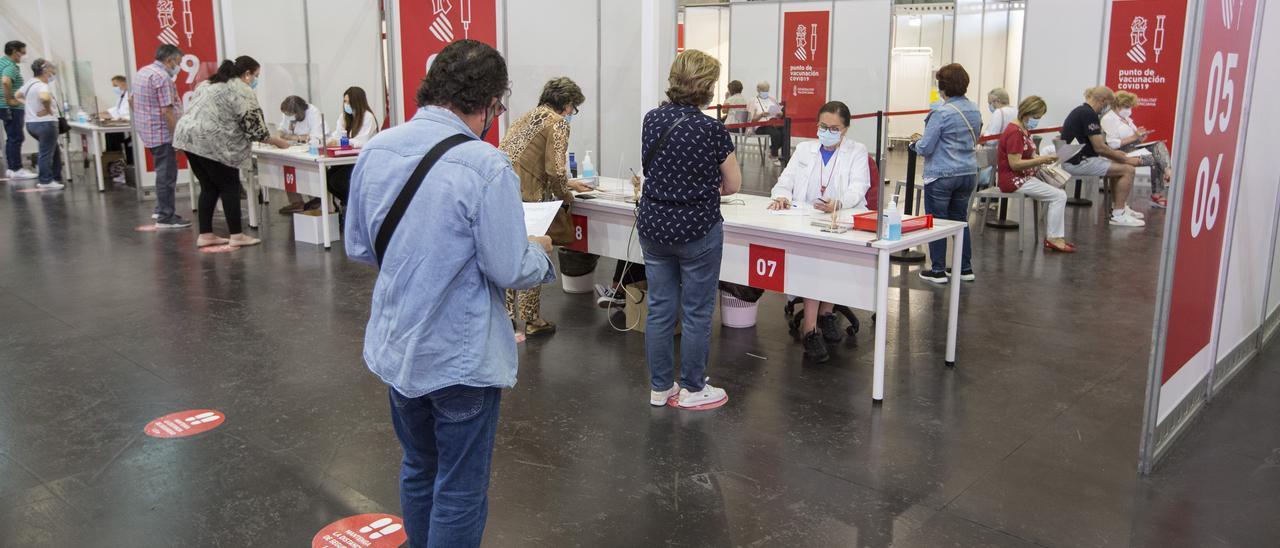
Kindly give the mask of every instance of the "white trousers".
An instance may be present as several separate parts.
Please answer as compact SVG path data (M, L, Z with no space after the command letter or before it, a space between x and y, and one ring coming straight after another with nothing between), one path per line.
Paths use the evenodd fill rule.
M1065 234L1065 209L1067 197L1065 190L1055 187L1036 178L1030 178L1017 191L1037 201L1048 203L1046 236L1050 239L1063 238Z

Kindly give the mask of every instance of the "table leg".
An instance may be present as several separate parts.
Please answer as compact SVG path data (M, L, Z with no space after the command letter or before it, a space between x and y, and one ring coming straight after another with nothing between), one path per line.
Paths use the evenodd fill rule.
M331 249L331 239L330 228L328 223L329 211L331 202L328 190L328 171L322 164L320 168L324 187L320 191L321 205L322 235L324 243L324 249L327 251Z
M255 168L247 171L248 175L248 198L247 202L249 226L254 229L259 229L258 217L260 205L257 202L256 197L259 190L258 184L257 169Z
M877 316L875 323L873 391L873 403L879 403L883 401L884 395L884 385L888 319L887 306L888 283L890 275L890 253L881 249L877 255L877 271L875 311Z
M951 261L953 272L950 281L950 295L947 341L945 363L947 367L955 367L955 351L957 338L959 303L961 276L954 274L961 271L962 252L964 240L964 230L958 230L955 234L951 251Z
M96 134L92 134L91 152L94 158L95 174L99 192L104 192L105 190L102 172L102 148L99 142L99 136Z

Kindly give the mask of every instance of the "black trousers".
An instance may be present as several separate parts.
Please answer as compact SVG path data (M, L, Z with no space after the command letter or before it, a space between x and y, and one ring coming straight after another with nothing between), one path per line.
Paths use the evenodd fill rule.
M343 165L328 168L327 187L329 192L341 201L344 210L348 200L350 185L350 180L354 169L354 165Z
M240 184L239 169L186 151L189 165L200 183L200 194L198 202L198 216L199 232L202 234L213 233L212 223L214 210L219 199L221 199L230 235L242 233L240 201Z
M612 279L614 284L624 286L641 281L646 281L646 276L645 265L638 263L631 263L627 261L618 260L616 265L614 274Z
M762 126L754 128L757 135L768 135L770 138L770 152L771 156L778 156L783 140L783 128L778 126Z
M131 139L128 134L112 133L105 134L106 152L120 151L123 147L126 158L126 164L133 164L133 149L131 145Z

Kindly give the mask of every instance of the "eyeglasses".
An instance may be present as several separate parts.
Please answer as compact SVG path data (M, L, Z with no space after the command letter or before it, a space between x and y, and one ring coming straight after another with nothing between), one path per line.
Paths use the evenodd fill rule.
M579 111L578 107L574 106L571 114L575 116L579 114Z
M822 123L818 123L818 130L828 131L832 130L839 131L843 130L844 128L840 126L833 126Z

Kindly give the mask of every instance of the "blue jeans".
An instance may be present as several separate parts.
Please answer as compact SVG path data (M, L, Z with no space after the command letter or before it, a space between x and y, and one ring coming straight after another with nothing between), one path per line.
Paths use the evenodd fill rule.
M171 143L165 143L148 149L153 154L156 175L155 186L157 202L153 211L157 216L157 220L161 222L170 220L175 214L175 207L177 168L175 151Z
M924 187L925 212L932 215L936 218L959 221L967 221L969 200L975 189L976 174L940 178ZM942 272L946 270L947 254L947 239L933 241L929 245L929 253L933 272ZM969 227L965 227L961 266L962 271L971 270L971 241Z
M403 450L400 484L400 497L410 547L479 547L487 517L487 495L501 394L497 387L482 388L454 385L414 398L406 398L393 388L389 388L392 423Z
M59 153L58 136L58 121L46 121L44 122L34 122L27 124L27 129L37 140L39 144L38 153L38 183L50 183L61 179L62 173L62 160Z
M674 375L674 333L679 309L682 330L681 359L681 386L692 392L701 391L705 384L704 374L708 363L712 318L715 306L723 246L723 226L718 223L702 238L684 244L666 245L640 237L648 283L648 308L645 343L653 390L666 390L672 387Z
M3 122L6 139L5 155L7 164L7 169L16 171L22 168L21 149L25 139L24 130L25 110L21 108L11 108L7 110L8 115Z

